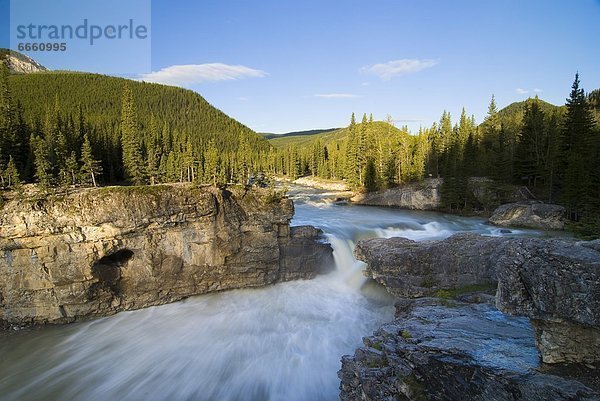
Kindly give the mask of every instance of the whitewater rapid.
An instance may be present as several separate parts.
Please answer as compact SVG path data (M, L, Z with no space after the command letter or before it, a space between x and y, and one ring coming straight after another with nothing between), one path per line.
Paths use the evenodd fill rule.
M260 289L238 290L194 297L177 303L128 312L87 322L0 335L0 400L71 400L102 401L106 400L265 401L337 401L339 392L337 373L342 355L352 353L361 343L362 338L393 317L393 299L379 286L362 275L363 264L352 257L355 242L361 238L403 236L417 240L443 238L460 231L474 231L489 235L504 234L481 219L456 217L433 213L414 212L372 207L337 205L332 201L336 195L295 188L291 193L296 205L295 225L309 224L322 228L333 247L336 271L313 280L284 283Z

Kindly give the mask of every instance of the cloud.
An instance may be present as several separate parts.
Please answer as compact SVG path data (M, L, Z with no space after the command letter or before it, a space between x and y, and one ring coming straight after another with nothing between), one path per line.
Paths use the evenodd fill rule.
M402 59L363 67L360 71L364 73L375 75L385 80L388 80L395 76L406 74L415 73L439 64L439 60L427 59L420 60L418 59Z
M241 65L230 65L219 63L212 63L208 64L175 65L164 68L158 71L141 75L139 79L145 81L179 86L183 86L209 82L235 80L247 78L261 78L268 75L266 72Z
M333 99L340 99L357 98L361 96L355 94L339 93L330 93L328 94L317 94L313 96L320 98Z
M242 101L248 101L249 99L249 98L242 96L237 98L239 99L237 100Z
M520 88L516 88L516 90L515 90L517 94L528 94L531 92L538 94L536 93L541 93L544 91L542 90L543 89L535 88L531 90Z
M362 85L360 86L369 86L370 85L369 82L364 82L360 84Z

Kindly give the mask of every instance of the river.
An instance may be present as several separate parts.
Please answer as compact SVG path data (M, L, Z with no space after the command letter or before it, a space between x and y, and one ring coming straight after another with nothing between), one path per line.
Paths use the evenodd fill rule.
M82 323L0 334L0 400L39 401L61 400L110 401L116 400L225 401L337 401L339 392L337 373L342 355L352 353L361 343L361 339L393 316L393 301L381 287L365 279L361 272L363 265L355 260L351 253L355 242L360 238L402 236L418 240L444 238L456 232L471 231L491 235L507 235L502 230L485 224L484 219L450 216L437 213L407 211L375 207L339 205L332 201L336 196L322 191L294 188L290 191L297 208L292 225L310 224L322 228L333 247L336 269L333 273L312 280L283 283L260 289L238 290L194 297L172 304L119 314ZM510 235L531 234L524 231L513 231Z

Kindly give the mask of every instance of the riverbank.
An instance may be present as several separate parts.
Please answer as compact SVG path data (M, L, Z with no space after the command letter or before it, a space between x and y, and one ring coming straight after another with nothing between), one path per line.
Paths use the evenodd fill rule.
M311 188L331 191L342 192L348 199L356 194L355 192L350 190L346 182L342 180L331 180L311 176L307 176L292 180L282 176L275 177L276 182L298 185Z

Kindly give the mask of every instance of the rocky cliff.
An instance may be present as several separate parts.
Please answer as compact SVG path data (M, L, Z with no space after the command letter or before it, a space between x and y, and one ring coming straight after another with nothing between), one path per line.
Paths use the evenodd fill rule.
M47 69L43 66L24 54L11 50L3 48L0 48L0 60L3 60L6 64L9 70L15 73L28 73L46 71Z
M369 265L365 273L385 286L389 292L399 297L396 320L365 339L365 347L357 350L354 355L342 358L341 400L548 400L600 400L598 372L600 363L600 241L580 242L568 239L496 238L463 233L444 240L417 242L402 238L361 240L356 244L355 255ZM501 312L528 318L531 323L502 314L491 305L470 306L458 301L484 302L490 299ZM461 294L484 289L497 282L496 298L483 294L465 296ZM540 374L537 353L546 364L540 368L553 374ZM437 296L437 301L418 297Z
M368 264L366 274L385 286L390 293L402 297L414 297L456 294L498 283L496 298L498 309L511 314L530 317L535 330L536 338L543 361L548 363L567 362L600 363L600 256L598 241L587 242L559 239L487 237L469 233L461 233L444 240L417 242L401 238L360 240L355 247L355 256Z
M294 209L291 200L275 198L265 190L236 188L230 190L180 185L146 187L112 187L83 190L61 195L31 197L10 200L1 208L0 223L0 321L10 324L64 323L87 317L109 315L117 312L175 301L192 295L235 288L261 286L285 280L311 277L332 267L332 251L330 245L322 243L318 230L310 228L289 228Z

